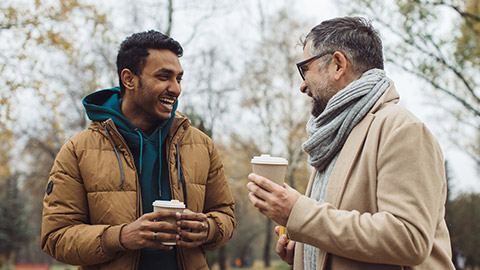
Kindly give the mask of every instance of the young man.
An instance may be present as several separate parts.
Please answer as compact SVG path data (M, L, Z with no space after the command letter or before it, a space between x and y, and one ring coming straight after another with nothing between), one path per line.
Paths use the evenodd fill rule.
M281 258L299 269L399 270L404 269L452 269L450 240L444 217L445 212L446 186L444 160L439 144L425 126L413 115L397 104L399 97L392 83L383 70L382 44L377 32L362 18L345 17L325 21L313 28L305 39L303 59L297 66L303 81L299 90L313 99L312 116L307 125L307 131L311 137L302 146L309 156L309 162L315 169L307 188L307 196L303 196L287 185L280 186L263 177L253 174L249 175L249 199L261 212L279 224L287 227L291 241L284 235L279 238L276 249Z
M117 58L117 69L120 86L95 92L85 97L83 101L88 117L93 121L88 129L76 134L63 146L56 159L50 174L45 197L42 224L42 249L57 260L69 264L78 265L83 269L208 269L204 254L204 249L215 249L225 244L230 238L236 225L233 200L219 155L212 140L191 125L188 118L176 111L180 94L183 71L178 58L184 53L181 44L160 32L152 30L131 35L121 45ZM152 212L153 200L178 200L185 203L187 209L183 214L167 211ZM165 218L176 218L177 224L166 223ZM176 242L176 246L162 245L163 241Z

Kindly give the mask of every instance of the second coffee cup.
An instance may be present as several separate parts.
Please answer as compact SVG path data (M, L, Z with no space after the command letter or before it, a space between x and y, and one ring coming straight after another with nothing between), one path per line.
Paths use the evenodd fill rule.
M260 156L256 156L251 160L252 168L253 173L260 175L282 186L283 186L286 170L288 163L286 159L279 157L272 157L267 154L263 154ZM280 226L279 231L279 237L284 234L288 236L287 230L284 226ZM289 242L289 240L286 241Z
M273 157L267 154L261 154L263 155L253 157L251 161L253 174L255 173L264 177L280 185L283 185L284 180L288 163L286 159L279 157Z

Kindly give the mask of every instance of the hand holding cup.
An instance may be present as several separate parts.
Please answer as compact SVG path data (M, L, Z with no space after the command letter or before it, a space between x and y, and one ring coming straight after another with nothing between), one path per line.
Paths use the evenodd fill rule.
M257 156L253 157L251 161L252 167L252 172L256 174L260 175L274 182L279 185L283 186L285 176L288 163L286 159L279 157L273 157L267 154L262 154L261 156ZM288 236L287 230L284 226L280 226L279 233L279 238L284 234Z

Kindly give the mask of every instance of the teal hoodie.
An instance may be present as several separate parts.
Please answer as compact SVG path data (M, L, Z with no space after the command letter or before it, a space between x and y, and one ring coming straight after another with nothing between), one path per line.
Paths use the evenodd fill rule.
M119 86L109 89L100 90L87 95L83 100L83 104L86 110L88 118L93 121L104 121L111 118L118 130L126 141L129 148L133 155L140 182L143 213L148 213L153 211L152 201L157 200L171 200L171 195L170 184L165 152L165 140L171 125L175 116L175 112L178 105L178 101L176 102L172 111L170 119L160 122L154 132L149 136L135 126L121 114L121 94ZM150 249L142 249L141 269L147 269L146 261L152 262L148 264L153 267L160 258L159 253L166 253ZM166 259L162 259L162 265L165 266ZM151 253L158 253L153 257L148 255L155 255ZM165 269L177 269L175 267ZM171 253L170 258L175 255Z

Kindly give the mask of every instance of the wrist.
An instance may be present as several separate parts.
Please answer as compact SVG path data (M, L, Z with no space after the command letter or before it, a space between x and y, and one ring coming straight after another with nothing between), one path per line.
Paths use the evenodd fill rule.
M107 254L112 255L113 255L119 251L127 250L127 249L121 242L121 233L126 224L122 224L120 225L111 226L107 228L106 228L104 232L101 237L101 243L103 251Z

